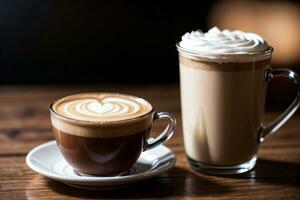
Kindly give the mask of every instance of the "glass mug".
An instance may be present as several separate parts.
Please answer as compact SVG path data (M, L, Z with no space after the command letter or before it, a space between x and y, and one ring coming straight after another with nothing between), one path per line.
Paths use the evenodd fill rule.
M294 72L288 69L274 69L270 68L271 58L273 49L270 47L267 51L254 53L262 59L236 63L232 62L220 63L214 62L214 58L209 58L187 50L177 44L177 49L179 54L180 76L181 101L184 141L185 149L189 163L194 170L213 174L234 174L247 172L253 168L256 163L259 144L263 142L265 138L271 135L277 130L295 113L299 106L300 94L300 80L298 75ZM290 106L274 121L266 125L262 123L265 105L265 100L268 82L272 79L279 77L285 77L291 79L298 87L297 96Z

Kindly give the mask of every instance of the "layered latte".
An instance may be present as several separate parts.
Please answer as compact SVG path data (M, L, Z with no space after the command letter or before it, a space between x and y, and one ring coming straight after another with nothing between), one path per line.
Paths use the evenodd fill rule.
M251 33L247 33L240 31L220 30L215 27L205 33L198 31L194 31L184 34L181 41L177 46L179 54L181 93L181 100L185 148L188 158L193 161L212 166L231 166L240 164L250 160L255 156L258 149L257 134L260 127L264 110L264 106L267 82L265 80L265 69L270 66L271 52L271 47L258 35Z

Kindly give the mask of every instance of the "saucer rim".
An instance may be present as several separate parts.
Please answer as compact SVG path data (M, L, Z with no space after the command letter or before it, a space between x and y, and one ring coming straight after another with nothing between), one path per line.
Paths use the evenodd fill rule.
M151 178L156 176L167 171L175 166L177 159L175 154L167 147L163 145L160 146L162 146L168 150L171 156L170 162L166 163L165 164L161 166L139 174L133 174L133 175L117 177L118 176L102 177L68 177L60 175L56 175L55 173L52 173L47 170L44 170L36 166L30 159L33 155L34 154L42 149L47 148L52 148L50 147L56 145L56 142L57 141L53 140L39 145L34 148L27 154L26 159L26 163L28 167L37 173L38 173L51 179L69 183L81 183L86 182L93 183L111 183L113 182L114 184L123 182L127 183L140 180Z

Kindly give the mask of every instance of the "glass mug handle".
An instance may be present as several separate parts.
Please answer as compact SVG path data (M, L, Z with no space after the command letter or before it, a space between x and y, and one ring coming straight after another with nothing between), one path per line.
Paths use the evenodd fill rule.
M168 120L169 122L167 126L163 132L153 140L147 140L145 146L144 151L151 149L161 144L166 141L172 136L175 131L176 127L176 120L174 116L171 113L165 112L154 113L154 118L153 120L154 122L161 119L164 120Z
M267 125L262 125L259 130L258 138L258 142L261 143L265 140L265 138L271 135L281 127L297 110L300 104L300 79L298 75L298 74L291 70L283 68L276 69L268 68L266 71L265 77L267 82L274 78L281 77L285 77L291 79L297 86L297 95L293 102L290 105L283 113L272 122Z

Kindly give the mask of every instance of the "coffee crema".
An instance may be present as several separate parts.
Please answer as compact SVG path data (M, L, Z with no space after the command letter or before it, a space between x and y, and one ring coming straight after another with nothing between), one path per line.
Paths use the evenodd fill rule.
M147 115L153 111L152 105L143 99L129 95L113 93L81 93L83 94L72 95L58 100L51 105L50 110L55 115L51 115L51 121L53 126L57 129L66 133L84 137L118 137L140 132L151 126L152 118Z
M53 105L53 110L62 115L66 117L78 120L88 121L101 123L121 121L122 120L126 120L138 117L147 113L153 108L149 103L144 100L140 98L127 95L120 94L102 93L84 93L86 94L81 94L69 96L60 100Z

